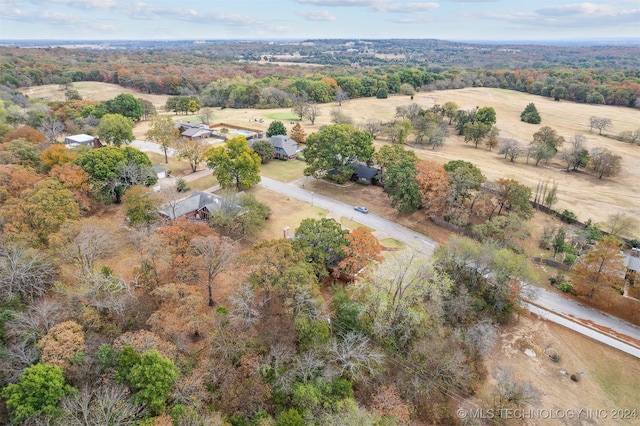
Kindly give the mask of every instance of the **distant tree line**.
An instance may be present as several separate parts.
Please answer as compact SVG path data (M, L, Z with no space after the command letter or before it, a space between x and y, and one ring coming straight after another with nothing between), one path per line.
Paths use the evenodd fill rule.
M347 95L349 99L364 97L385 97L391 94L410 94L416 91L454 89L469 87L492 87L520 91L556 99L585 103L640 107L640 78L636 69L617 69L613 66L584 69L579 67L550 69L541 67L526 69L479 69L470 64L465 67L447 67L439 65L421 65L383 64L377 67L354 67L349 64L330 68L308 67L304 68L281 65L230 62L212 57L185 52L164 51L159 56L156 51L95 52L74 50L74 65L70 66L68 59L69 51L64 49L2 49L0 53L0 84L12 88L49 84L59 84L65 86L78 81L96 81L116 84L148 93L176 95L199 95L203 106L219 106L238 108L258 107L262 108L289 107L297 98L322 103L344 100L340 95ZM125 65L121 62L122 55L130 59Z

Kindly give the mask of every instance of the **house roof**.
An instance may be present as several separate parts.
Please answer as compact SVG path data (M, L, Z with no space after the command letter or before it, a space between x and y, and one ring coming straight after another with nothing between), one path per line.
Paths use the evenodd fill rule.
M359 178L367 179L368 180L372 178L378 174L379 169L370 167L360 164L351 164L350 167L354 168L354 174Z
M91 144L93 143L95 137L90 135L84 134L76 134L78 135L74 135L65 137L65 143Z
M171 206L167 206L162 210L158 211L162 214L172 219L178 218L195 211L201 210L203 208L207 208L210 212L218 208L220 204L220 197L214 194L198 191L197 191L185 199L177 202L172 210Z
M183 136L190 137L192 138L195 137L198 137L206 135L209 135L213 132L209 129L199 128L189 128L180 134Z
M277 135L270 138L270 142L274 148L280 148L284 151L286 155L291 156L296 155L298 150L299 144L295 141L287 136L281 135Z
M636 257L628 254L624 262L624 263L628 270L637 271L635 272L640 272L640 257Z

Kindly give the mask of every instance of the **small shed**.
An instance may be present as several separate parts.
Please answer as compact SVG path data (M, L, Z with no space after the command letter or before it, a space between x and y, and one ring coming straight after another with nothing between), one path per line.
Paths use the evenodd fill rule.
M153 168L155 171L157 175L158 179L162 179L167 177L167 174L166 169L162 168L163 167L155 166L154 164Z
M76 135L72 135L65 137L64 143L66 147L70 149L79 147L80 146L84 146L97 147L96 144L97 137L86 134L78 134Z

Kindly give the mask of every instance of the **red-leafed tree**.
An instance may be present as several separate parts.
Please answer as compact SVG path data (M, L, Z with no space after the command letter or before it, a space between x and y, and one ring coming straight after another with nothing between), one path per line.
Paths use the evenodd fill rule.
M368 228L360 227L354 230L345 236L348 242L343 248L344 256L343 260L338 263L338 268L333 272L336 276L344 273L352 277L370 263L375 261L378 262L382 260L381 252L384 248L379 243L377 239Z
M449 182L446 171L443 166L434 162L425 160L416 163L416 172L417 170L416 181L422 194L422 205L427 214L439 214L445 206L445 203L450 194Z

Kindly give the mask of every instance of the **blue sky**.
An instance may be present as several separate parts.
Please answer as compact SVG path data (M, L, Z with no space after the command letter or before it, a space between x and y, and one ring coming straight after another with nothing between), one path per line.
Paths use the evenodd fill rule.
M285 39L324 38L431 38L453 40L539 40L629 37L640 38L640 0L620 0L585 2L554 0L440 0L428 1L406 0L166 0L129 1L125 0L0 0L0 39L57 39L62 40L105 39Z

